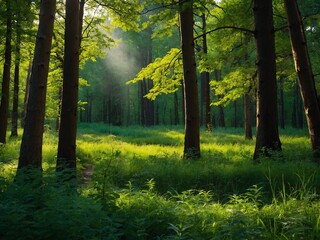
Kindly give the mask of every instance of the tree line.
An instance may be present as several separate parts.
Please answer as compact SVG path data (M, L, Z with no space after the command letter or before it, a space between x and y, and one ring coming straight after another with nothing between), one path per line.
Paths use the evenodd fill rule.
M52 88L57 96L53 102L59 136L56 168L58 173L68 169L68 173L75 177L76 161L76 137L78 121L91 121L91 96L88 91L90 83L78 75L91 76L86 67L90 65L90 61L103 56L103 51L116 42L105 33L113 26L119 27L113 33L121 32L130 46L127 51L134 59L140 59L130 82L139 85L127 85L127 114L112 122L110 117L123 114L117 101L121 98L114 87L120 75L112 75L113 66L101 67L111 82L107 87L109 98L104 98L102 108L109 111L102 118L110 123L121 125L124 117L129 124L133 116L131 108L136 108L139 122L147 126L155 125L159 120L159 105L156 101L164 94L170 94L174 110L170 114L172 122L179 123L178 94L181 95L181 111L185 128L184 158L200 158L200 123L203 122L208 131L212 131L212 104L218 106L220 126L223 126L223 105L233 103L235 113L237 109L236 99L243 98L244 123L246 138L252 139L252 101L256 106L256 144L253 159L258 162L260 156L272 156L273 152L281 152L281 143L278 130L278 110L283 117L283 94L279 98L282 104L278 104L278 85L283 88L284 80L291 77L297 80L300 91L315 160L319 162L320 112L315 77L312 68L312 61L317 61L309 51L308 40L317 35L319 30L318 5L311 0L302 4L295 0L273 1L254 0L251 6L251 1L226 0L219 2L202 0L196 1L188 0L174 2L165 0L139 1L69 0L62 2L49 0L21 2L7 0L2 2L1 10L6 13L3 19L6 23L3 33L5 37L0 112L0 142L5 144L9 115L11 65L13 52L14 63L13 110L11 115L12 137L17 135L18 109L20 105L23 110L23 132L18 167L18 171L30 167L42 170L42 146L47 107L52 98L48 91ZM29 69L23 99L23 104L19 104L19 87L20 63L27 65ZM306 20L301 17L300 5L311 13ZM292 77L292 70L290 59L294 62L297 77ZM164 36L175 41L167 45ZM135 104L129 96L137 97ZM133 75L125 70L124 75ZM214 80L210 81L210 76L214 76ZM12 50L13 38L15 43ZM312 44L317 44L315 39Z

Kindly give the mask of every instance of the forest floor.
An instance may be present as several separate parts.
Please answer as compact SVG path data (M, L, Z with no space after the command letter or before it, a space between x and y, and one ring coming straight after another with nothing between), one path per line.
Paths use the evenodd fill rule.
M254 141L244 140L243 129L214 129L212 133L201 131L201 158L196 160L182 160L183 144L183 127L156 127L152 128L132 127L116 127L99 124L80 124L77 147L78 169L80 183L75 192L72 187L57 181L54 171L57 146L57 135L53 132L46 132L44 136L43 155L44 174L41 183L27 184L22 180L13 181L16 169L20 139L9 139L8 144L0 147L0 239L167 239L316 239L320 239L320 167L312 161L311 148L306 129L300 130L291 129L281 130L282 154L273 153L272 158L261 159L261 163L253 164Z

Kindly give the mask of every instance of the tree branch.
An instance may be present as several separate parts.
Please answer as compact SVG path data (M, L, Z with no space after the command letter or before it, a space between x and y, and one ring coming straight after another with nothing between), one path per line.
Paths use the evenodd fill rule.
M208 34L219 30L228 29L232 29L245 32L249 33L254 34L254 30L253 32L252 30L240 27L230 26L221 26L223 27L218 27L214 29L208 31L202 34L195 37L194 40L196 40L203 37L204 36Z

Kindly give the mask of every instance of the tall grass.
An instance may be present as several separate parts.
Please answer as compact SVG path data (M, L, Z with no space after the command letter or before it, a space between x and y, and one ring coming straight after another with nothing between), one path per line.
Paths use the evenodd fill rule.
M0 147L0 239L200 239L320 239L319 167L311 161L311 152L309 141L305 132L290 129L280 133L283 146L283 156L274 155L273 159L261 159L261 164L254 164L252 160L254 141L246 141L240 129L216 129L213 133L201 132L202 157L198 160L182 160L183 140L183 131L181 127L172 128L164 127L144 128L140 127L128 128L116 127L99 124L85 124L80 127L78 137L78 165L79 178L89 166L93 168L93 174L90 181L79 185L77 192L72 191L66 186L61 186L53 172L55 161L57 138L56 133L46 132L44 143L44 177L39 185L25 184L18 179L13 181L18 155L19 140L10 140L8 144Z

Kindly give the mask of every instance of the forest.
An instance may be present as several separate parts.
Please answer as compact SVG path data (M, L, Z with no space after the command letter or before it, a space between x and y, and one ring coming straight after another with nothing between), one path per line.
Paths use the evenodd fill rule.
M170 240L237 240L244 239L315 240L320 238L320 85L320 2L316 0L50 0L0 0L0 82L0 239L11 240L45 239Z

